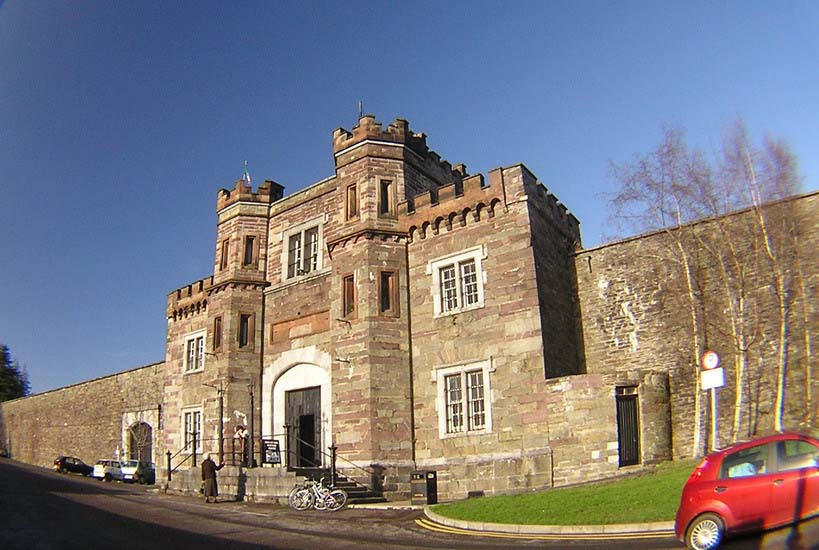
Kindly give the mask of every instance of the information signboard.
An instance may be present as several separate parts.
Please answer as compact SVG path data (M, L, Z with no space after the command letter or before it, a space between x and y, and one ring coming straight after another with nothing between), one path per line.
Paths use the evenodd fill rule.
M262 439L263 463L268 464L281 464L281 458L279 441L275 439Z
M710 370L703 370L701 374L701 386L702 390L709 390L725 386L724 373L724 368L715 368Z

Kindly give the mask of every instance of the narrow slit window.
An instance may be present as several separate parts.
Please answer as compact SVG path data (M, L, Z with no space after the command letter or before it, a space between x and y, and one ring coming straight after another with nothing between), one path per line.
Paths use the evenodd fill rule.
M379 191L379 215L386 216L394 214L394 200L393 193L394 195L393 182L390 180L380 180Z
M389 271L383 271L380 275L379 304L379 310L381 314L397 314L397 293L396 276L395 272Z
M239 325L239 331L238 338L239 342L239 347L245 347L249 345L250 341L250 335L251 315L247 314L240 314Z
M343 280L343 316L346 318L354 315L355 311L355 286L354 275L346 275Z
M357 184L350 184L346 190L346 220L351 220L357 218L359 214L358 209L358 201Z
M213 347L214 351L220 350L222 346L222 317L220 316L214 319L213 330Z
M245 236L244 246L243 265L247 266L251 265L255 263L255 236Z
M221 245L220 266L220 270L224 270L228 268L229 252L229 240L224 240Z

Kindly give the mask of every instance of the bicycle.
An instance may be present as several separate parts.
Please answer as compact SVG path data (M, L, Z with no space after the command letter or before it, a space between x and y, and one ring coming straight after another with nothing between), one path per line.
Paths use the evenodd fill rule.
M304 511L313 508L320 511L337 511L343 508L346 504L348 496L346 492L342 489L324 486L324 477L322 476L319 481L307 479L302 485L297 485L290 493L288 497L288 505L295 510Z

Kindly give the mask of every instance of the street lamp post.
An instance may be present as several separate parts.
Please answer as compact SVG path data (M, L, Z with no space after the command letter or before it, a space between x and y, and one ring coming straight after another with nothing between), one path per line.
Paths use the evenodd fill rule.
M254 404L254 389L255 383L248 384L250 395L250 423L249 452L249 459L248 468L254 468L254 433L255 435L254 424L255 413Z
M204 383L203 385L216 389L218 397L218 413L219 421L217 427L218 449L219 462L220 464L224 462L224 441L223 432L224 404L223 389L221 381L220 381L218 386L212 384Z

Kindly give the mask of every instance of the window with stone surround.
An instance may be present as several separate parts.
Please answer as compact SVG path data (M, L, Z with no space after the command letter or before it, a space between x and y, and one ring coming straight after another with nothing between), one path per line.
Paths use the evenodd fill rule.
M229 240L225 239L221 244L220 264L219 265L220 270L224 270L228 268L229 252Z
M484 307L484 290L485 274L482 268L482 263L486 256L485 249L482 245L451 255L430 261L427 266L427 273L432 276L432 287L434 316L452 315L464 311Z
M322 226L317 219L297 226L290 229L283 234L283 249L282 254L283 280L297 279L322 269Z
M492 429L490 399L490 382L491 360L440 368L434 374L437 387L437 404L439 420L439 437L444 438L469 434L490 433Z
M196 452L202 452L202 441L203 437L202 430L202 419L203 415L201 407L183 409L181 422L183 427L184 445L185 449L189 452L193 450L195 441L195 448Z
M221 316L214 317L213 326L213 352L220 351L222 347L223 321Z
M387 316L398 316L398 303L397 274L393 271L381 271L379 278L379 314Z
M252 266L257 263L258 254L257 239L255 236L244 236L243 266Z
M347 186L346 188L345 207L346 205L345 214L345 220L349 221L359 217L359 201L357 188L357 184L354 183Z
M247 347L248 348L253 349L254 345L255 315L251 313L240 313L239 318L237 340L238 338L238 347L243 348Z
M395 193L394 184L392 180L381 179L379 183L378 196L378 215L384 217L395 216Z
M343 317L346 318L354 317L356 309L356 298L355 279L353 274L344 276L343 281Z
M204 369L205 349L206 332L203 330L187 335L185 338L183 364L184 373L199 372Z

